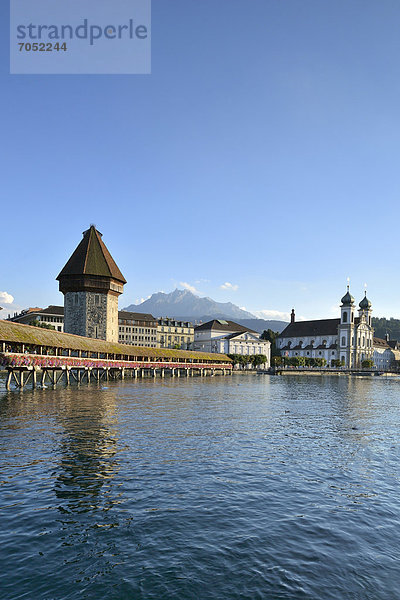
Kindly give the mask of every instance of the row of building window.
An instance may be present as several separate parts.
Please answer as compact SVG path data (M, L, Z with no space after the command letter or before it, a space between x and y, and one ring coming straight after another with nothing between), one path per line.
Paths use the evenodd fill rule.
M147 328L141 328L125 327L121 327L120 325L119 330L121 332L133 333L132 332L132 331L144 334L144 333L149 334L155 334L155 331L151 329Z
M42 315L41 320L41 321L58 323L62 323L63 321L64 320L60 317L52 317L48 316L44 317Z
M190 328L176 328L178 327L173 328L169 327L165 327L161 326L160 329L161 332L165 332L172 333L172 332L184 334L187 333L191 333L191 332Z

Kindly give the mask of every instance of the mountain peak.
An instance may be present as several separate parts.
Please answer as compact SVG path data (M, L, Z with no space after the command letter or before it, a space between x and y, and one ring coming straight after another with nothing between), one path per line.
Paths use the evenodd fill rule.
M241 319L256 318L253 314L242 309L230 302L224 303L217 302L208 297L200 297L189 290L176 288L173 292L169 293L158 292L153 294L150 298L140 304L128 306L125 310L135 312L151 313L156 317L168 316L172 318L186 318L195 319L207 317L211 319L216 318Z

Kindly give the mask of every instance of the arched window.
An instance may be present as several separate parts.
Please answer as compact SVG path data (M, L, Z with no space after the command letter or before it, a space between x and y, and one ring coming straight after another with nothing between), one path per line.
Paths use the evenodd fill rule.
M311 340L311 344L310 342L311 346L314 346L315 342L315 340Z
M343 313L343 323L347 323L347 319L348 315L346 311L344 312Z
M302 347L303 343L303 341L299 341L299 343L300 349Z
M344 346L346 345L346 340L344 336L342 336L341 341L341 345Z

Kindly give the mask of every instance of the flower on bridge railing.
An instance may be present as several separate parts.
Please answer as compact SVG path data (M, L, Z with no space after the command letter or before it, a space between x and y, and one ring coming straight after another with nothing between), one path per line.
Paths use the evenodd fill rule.
M231 363L225 364L189 363L183 363L161 362L157 361L145 363L141 362L79 358L77 357L61 357L38 355L9 353L5 354L0 354L0 365L7 367L27 367L50 368L83 368L105 369L109 368L114 369L127 368L125 369L153 368L164 369L179 368L195 368L216 369L220 368L231 369L232 367Z

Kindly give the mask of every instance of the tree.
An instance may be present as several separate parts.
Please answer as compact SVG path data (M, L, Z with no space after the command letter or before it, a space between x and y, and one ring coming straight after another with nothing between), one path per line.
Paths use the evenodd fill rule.
M228 354L227 356L232 359L233 363L233 366L240 365L242 369L243 368L250 362L250 356L238 354Z
M280 354L279 350L277 350L276 345L276 339L279 335L279 332L274 332L273 330L269 329L268 330L264 330L260 337L260 339L266 340L271 342L271 355L272 357L277 356L281 355Z
M46 329L55 330L57 329L53 326L44 322L38 321L40 320L34 319L36 320L32 320L29 324L32 326L33 326Z
M318 367L325 367L327 362L325 358L318 357L314 359L315 361L315 366Z
M272 357L271 361L274 366L279 367L277 366L282 366L284 363L284 358L280 356L276 356Z
M267 362L267 358L266 356L261 354L256 354L258 355L253 355L250 357L250 361L254 369L255 368L256 369L259 365L264 364Z
M363 360L361 365L363 369L372 369L374 365L374 364L373 360L369 359L364 359L366 360Z
M332 359L331 362L331 366L334 367L340 367L344 365L344 361L342 364L342 361L339 359Z
M305 357L299 356L295 356L288 359L287 360L287 364L288 364L295 367L304 366L305 366L306 362Z

